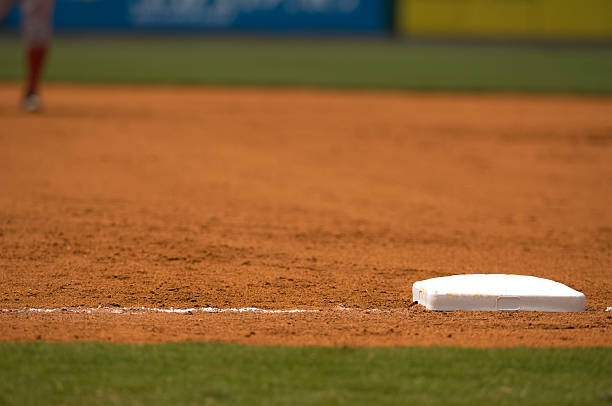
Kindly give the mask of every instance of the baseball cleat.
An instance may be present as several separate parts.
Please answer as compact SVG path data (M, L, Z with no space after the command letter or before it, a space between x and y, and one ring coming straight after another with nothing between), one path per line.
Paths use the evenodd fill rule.
M37 112L41 110L42 108L42 104L40 99L38 95L34 93L28 93L24 99L22 106L25 112Z

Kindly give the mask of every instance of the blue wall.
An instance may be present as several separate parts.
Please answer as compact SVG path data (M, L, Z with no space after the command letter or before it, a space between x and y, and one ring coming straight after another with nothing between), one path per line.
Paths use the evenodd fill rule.
M57 31L116 30L152 31L161 30L230 32L234 31L257 32L313 32L378 34L389 32L391 21L391 0L386 0L56 0L55 24ZM5 22L9 28L16 29L19 23L18 11L13 9Z

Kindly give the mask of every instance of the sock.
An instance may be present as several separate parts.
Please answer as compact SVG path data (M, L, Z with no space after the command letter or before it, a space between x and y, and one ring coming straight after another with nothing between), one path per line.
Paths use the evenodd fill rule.
M27 54L27 86L26 88L27 94L37 93L40 76L44 62L47 51L47 47L41 46L29 46Z

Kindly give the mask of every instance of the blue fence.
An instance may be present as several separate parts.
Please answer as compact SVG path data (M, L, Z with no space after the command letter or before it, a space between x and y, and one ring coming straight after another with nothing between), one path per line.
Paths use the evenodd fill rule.
M160 30L167 31L222 32L254 32L339 33L381 34L390 31L392 16L392 0L56 0L55 25L57 31L151 31ZM5 23L10 29L17 29L19 22L18 9L10 11Z

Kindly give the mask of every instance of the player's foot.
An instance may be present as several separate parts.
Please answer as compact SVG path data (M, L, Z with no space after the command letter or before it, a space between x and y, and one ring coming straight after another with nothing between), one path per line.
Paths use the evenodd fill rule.
M25 97L22 105L23 109L27 112L37 112L41 110L42 106L42 104L39 97L36 93L30 92Z

